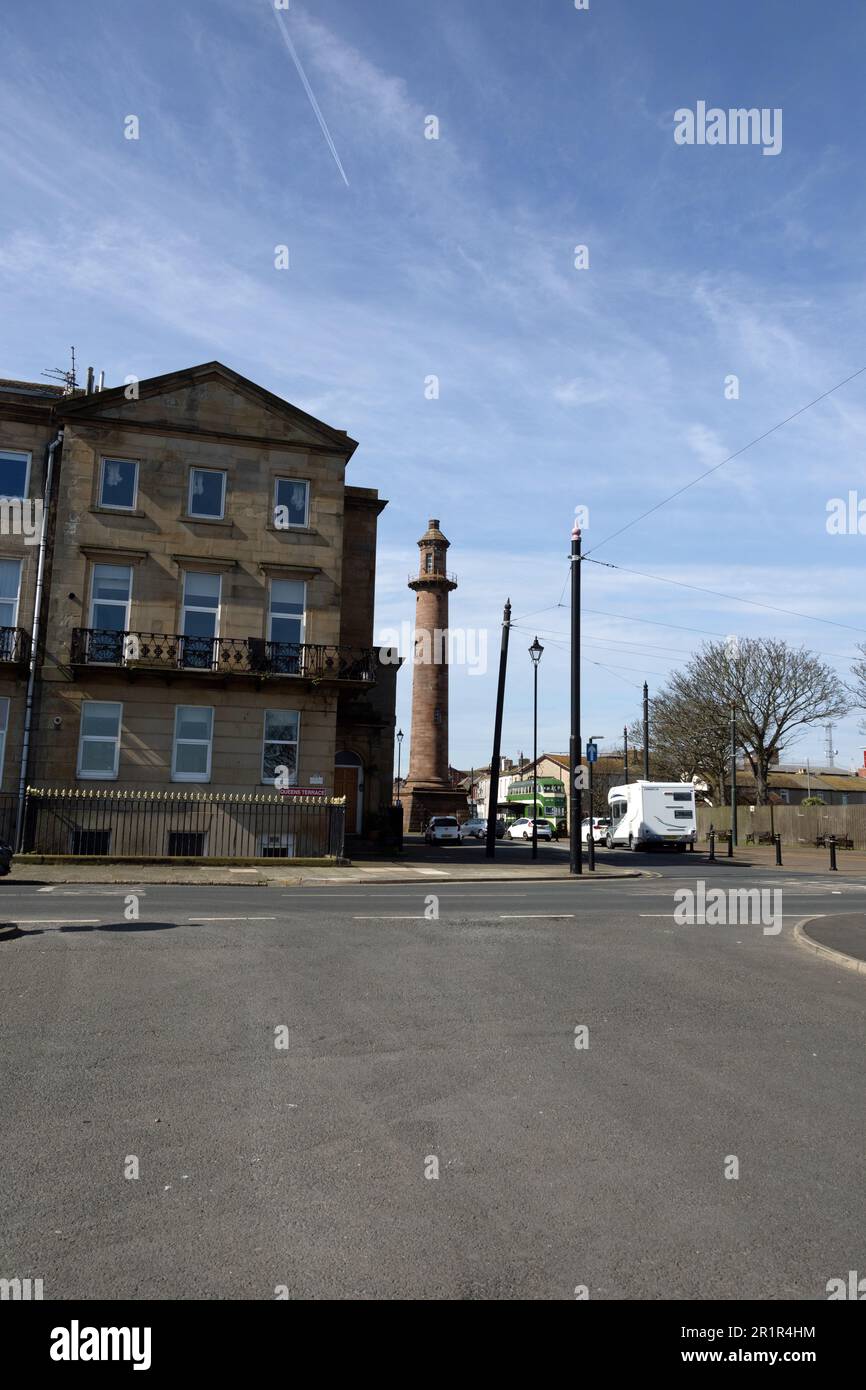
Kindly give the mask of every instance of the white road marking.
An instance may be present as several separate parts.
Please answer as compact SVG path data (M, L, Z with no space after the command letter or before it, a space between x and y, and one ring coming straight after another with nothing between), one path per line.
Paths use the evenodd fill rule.
M254 916L233 915L229 916L207 917L191 918L185 919L190 923L197 924L215 922L242 921L271 921L276 920L276 916Z
M428 920L421 916L356 916L351 920L370 921L421 921Z
M54 886L47 886L38 889L37 891L40 893L50 893L54 892Z
M406 896L417 897L420 885L410 886L394 885L393 891L386 893L376 893L364 892L364 900L379 898L393 899L393 897ZM490 893L462 893L457 885L447 885L455 887L455 892L442 899L451 903L473 898L489 899ZM351 887L358 887L362 885L349 885L344 893L336 894L316 890L309 896L317 898L332 898L345 901ZM304 900L304 893L302 889L296 893L284 893L282 897L298 901ZM508 893L509 899L525 898L531 895L524 893Z
M577 914L555 913L549 914L499 914L499 920L524 920L528 919L535 920L556 920L565 918L572 919Z
M687 919L680 924L685 925L717 925L721 926L726 925L761 925L761 923L736 922L728 923L715 923L695 922L695 919ZM640 913L638 917L645 918L658 918L670 920L675 917L675 913ZM782 913L777 915L782 917L797 918L801 917L802 913Z
M100 919L22 919L18 918L16 924L20 926L25 925L88 925L99 924Z

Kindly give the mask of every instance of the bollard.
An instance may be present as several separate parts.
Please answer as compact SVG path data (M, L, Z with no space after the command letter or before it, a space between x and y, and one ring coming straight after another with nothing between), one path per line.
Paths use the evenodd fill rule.
M709 831L709 849L708 862L715 862L715 833L714 828L711 824Z
M727 858L733 858L734 848L733 839L733 835L731 832L729 835L727 849Z
M781 835L777 833L775 837L775 861L777 866L782 866L782 854Z
M590 822L587 842L588 856L588 867L589 871L594 872L596 867L595 862L595 844L591 820Z
M831 871L837 871L836 852L836 840L835 835L831 836L829 841L830 855L830 864L829 866Z

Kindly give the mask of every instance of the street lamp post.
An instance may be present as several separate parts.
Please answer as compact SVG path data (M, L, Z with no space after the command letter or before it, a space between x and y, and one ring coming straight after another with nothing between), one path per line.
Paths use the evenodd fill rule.
M536 636L532 645L528 650L533 664L534 688L533 729L533 810L532 833L532 859L536 861L538 852L537 843L537 815L538 811L537 798L537 740L538 666L544 649Z
M396 804L402 807L401 794L401 763L402 743L404 735L402 730L398 730L396 735L398 746L398 762L397 785L397 795Z

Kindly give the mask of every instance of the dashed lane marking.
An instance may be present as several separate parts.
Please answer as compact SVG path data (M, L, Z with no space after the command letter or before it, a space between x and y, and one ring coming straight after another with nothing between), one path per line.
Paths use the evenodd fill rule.
M232 915L230 916L206 917L187 918L187 923L198 924L217 922L248 921L254 922L261 921L271 921L276 920L276 916L252 916Z
M573 919L576 914L564 913L551 913L549 914L499 914L499 920L550 920Z
M67 918L59 919L27 919L17 918L16 925L21 926L38 925L42 926L71 925L98 925L101 919L71 919Z

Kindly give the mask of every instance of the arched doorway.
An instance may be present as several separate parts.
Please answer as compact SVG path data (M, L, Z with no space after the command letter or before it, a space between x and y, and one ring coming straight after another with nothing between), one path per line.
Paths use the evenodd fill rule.
M363 808L364 774L362 759L350 750L336 753L335 762L334 795L338 797L346 796L346 835L360 834L363 827Z

